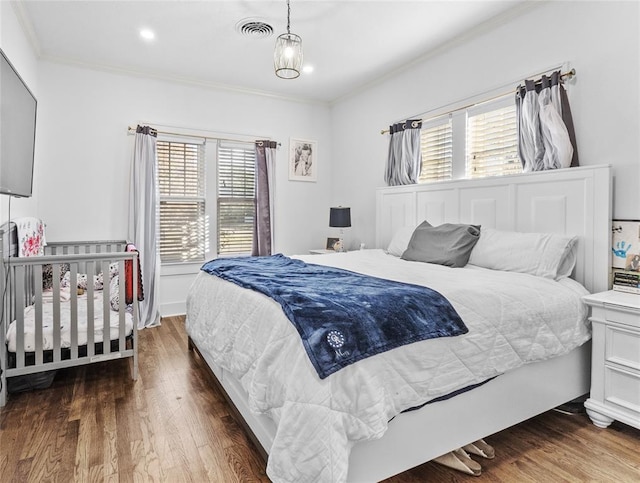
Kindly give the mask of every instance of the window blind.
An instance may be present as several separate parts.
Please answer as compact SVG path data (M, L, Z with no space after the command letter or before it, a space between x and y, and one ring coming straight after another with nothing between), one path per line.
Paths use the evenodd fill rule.
M164 263L203 261L207 247L205 201L204 144L157 140L157 171L160 200L160 239L159 244L161 260Z
M452 179L452 125L450 117L443 118L424 123L421 132L421 144L422 166L419 178L420 183Z
M468 178L478 178L518 173L522 172L522 166L518 156L517 149L518 141L517 137L516 110L515 105L511 99L506 106L504 100L498 104L492 103L467 111L467 135L466 139L467 151L466 173Z
M252 249L255 206L255 150L253 145L220 143L218 150L218 202L217 206L218 254L243 254L250 253Z

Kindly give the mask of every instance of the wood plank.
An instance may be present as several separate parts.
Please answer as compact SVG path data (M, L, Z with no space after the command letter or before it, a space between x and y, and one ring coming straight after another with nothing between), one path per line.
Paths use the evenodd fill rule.
M138 481L182 481L267 482L266 467L261 455L237 421L219 389L213 385L207 369L197 353L188 350L183 316L162 319L161 327L140 331L140 373L138 381L131 381L127 359L59 371L51 387L47 389L10 395L7 406L0 411L0 474L9 476L7 481L116 481L123 483ZM584 414L567 415L551 411L485 439L494 446L497 456L492 461L475 458L483 467L482 475L474 478L433 463L427 463L389 479L387 483L458 482L484 482L597 481L636 482L640 473L640 431L616 422L607 429L596 428Z

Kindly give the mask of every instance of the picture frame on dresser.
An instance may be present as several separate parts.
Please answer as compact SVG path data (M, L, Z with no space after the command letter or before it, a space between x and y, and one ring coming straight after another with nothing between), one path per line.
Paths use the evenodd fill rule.
M613 289L618 291L631 293L640 294L640 220L617 219L612 221L611 254L611 284Z
M326 241L326 250L328 250L335 251L335 247L338 242L339 244L340 238L330 237L328 237Z

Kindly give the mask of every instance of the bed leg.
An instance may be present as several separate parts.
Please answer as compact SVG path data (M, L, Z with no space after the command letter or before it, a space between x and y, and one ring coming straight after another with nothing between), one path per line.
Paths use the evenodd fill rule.
M194 347L193 341L192 341L191 337L188 337L188 349L189 351L193 351Z

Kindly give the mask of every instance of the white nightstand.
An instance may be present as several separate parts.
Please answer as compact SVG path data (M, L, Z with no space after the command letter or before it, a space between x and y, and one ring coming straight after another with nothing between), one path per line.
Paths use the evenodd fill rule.
M606 428L615 420L619 421L640 429L640 295L613 291L609 291L582 297L592 310L590 319L592 323L592 368L590 397L585 403L588 415L596 426Z

